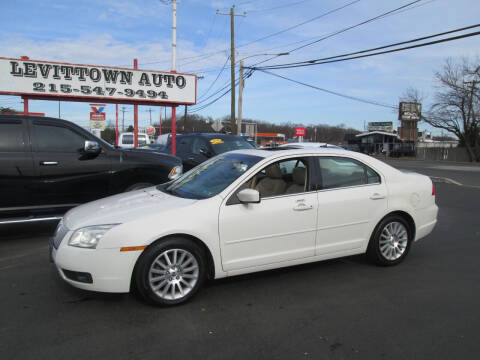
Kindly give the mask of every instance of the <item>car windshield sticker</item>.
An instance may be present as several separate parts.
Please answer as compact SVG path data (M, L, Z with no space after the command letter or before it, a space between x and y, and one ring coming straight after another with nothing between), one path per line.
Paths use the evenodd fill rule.
M221 144L225 142L221 139L211 139L210 142L212 145Z

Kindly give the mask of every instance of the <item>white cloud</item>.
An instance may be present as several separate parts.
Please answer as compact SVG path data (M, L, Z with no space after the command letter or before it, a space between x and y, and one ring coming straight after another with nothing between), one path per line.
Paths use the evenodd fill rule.
M128 66L129 63L133 63L133 58L138 58L140 63L145 59L169 59L170 51L165 44L152 41L132 44L114 39L113 37L107 34L96 34L93 41L92 36L86 35L76 38L63 38L41 41L36 41L26 38L18 36L8 36L0 40L0 45L5 56L12 57L19 57L25 55L33 59L79 63L85 63L101 65L119 65Z

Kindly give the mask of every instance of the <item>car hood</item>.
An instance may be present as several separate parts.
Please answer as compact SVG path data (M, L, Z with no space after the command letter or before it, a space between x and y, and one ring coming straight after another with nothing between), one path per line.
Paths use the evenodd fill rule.
M68 229L73 230L88 226L104 224L119 224L162 212L187 206L197 201L193 199L187 199L173 196L160 191L153 187L145 189L119 194L81 205L70 210L63 218L63 223Z

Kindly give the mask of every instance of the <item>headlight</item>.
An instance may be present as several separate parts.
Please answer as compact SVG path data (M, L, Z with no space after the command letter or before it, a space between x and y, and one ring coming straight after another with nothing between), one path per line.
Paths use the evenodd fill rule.
M181 164L180 166L176 166L172 168L168 176L169 180L174 180L178 178L183 172L183 167Z
M70 238L68 244L71 246L95 249L99 241L103 236L106 232L119 224L109 224L107 225L103 225L91 226L79 229L74 232Z

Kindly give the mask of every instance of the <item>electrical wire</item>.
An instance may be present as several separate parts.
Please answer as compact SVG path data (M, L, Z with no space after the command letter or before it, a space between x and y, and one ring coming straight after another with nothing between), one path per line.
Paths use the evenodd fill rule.
M392 109L398 109L398 107L393 105L389 105L378 101L365 99L348 95L318 87L316 86L299 81L265 70L258 70L270 75L274 76L308 87L327 93L341 97L360 102L373 105L384 107Z
M291 30L298 27L321 18L361 1L362 0L355 0L351 2L322 14L298 24L292 26L288 28L255 40L250 41L236 46L237 49L243 47L247 46L278 35ZM215 55L224 53L230 51L226 47L225 49L217 51L206 53L188 57L180 58L177 60L201 59L205 59ZM166 63L170 60L163 60L159 61L156 61L141 63L138 65L150 65L162 63ZM197 61L191 61L191 62L180 64L178 65L183 66ZM228 19L226 17L226 24L228 23ZM122 65L125 66L130 66L128 65ZM421 1L423 0L416 0Z
M416 0L411 2L410 2L399 7L376 16L351 26L347 27L324 36L317 40L313 41L301 46L292 49L287 51L290 53L294 52L306 47L322 41L332 37L348 31L366 24L372 22L376 21L393 14L397 14L401 10L408 8L412 5L424 0ZM279 56L275 56L273 57L257 63L252 66L254 67L260 64L274 59Z
M225 90L228 86L228 89L223 93L219 96L210 102L199 107L193 107L190 111L190 113L192 113L200 111L215 103L225 96L226 95L231 92L231 87L229 83L228 84L228 85L221 90ZM249 70L244 74L243 79L244 80L249 77L250 77L253 72L252 70ZM235 88L239 83L240 78L239 78L235 80ZM217 93L220 92L219 90ZM212 96L213 95L209 96L212 97Z
M239 48L244 47L254 43L259 42L286 32L301 26L319 19L338 11L339 11L345 8L361 1L362 0L355 0L351 2L331 10L300 23L287 28L269 35L247 42L236 47ZM422 0L418 0L416 1L420 1Z
M295 2L277 6L275 7L264 9L254 10L250 10L249 9L248 14L255 13L272 11L300 4L312 0L300 0L302 1L297 1Z
M199 96L197 100L199 100L204 97L208 93L219 78L225 69L228 62L230 58L230 56L228 56L223 66L218 74L214 80L210 85L206 91Z
M283 64L259 67L246 67L254 70L277 69L293 68L317 65L330 63L341 62L349 60L364 58L374 56L396 52L432 45L445 42L453 41L469 37L480 35L480 31L470 33L447 38L428 42L384 51L374 52L369 54L346 57L342 57L342 55L335 56L327 58L310 60L297 63ZM363 53L372 51L372 49L360 51L354 53ZM401 43L409 43L419 41L417 40L412 40ZM393 44L392 45L388 45L378 48L385 48L394 46ZM426 37L427 38L435 37L439 34ZM477 28L480 24L472 26ZM461 30L455 30L449 33L453 32ZM323 60L325 59L334 59L332 60Z

